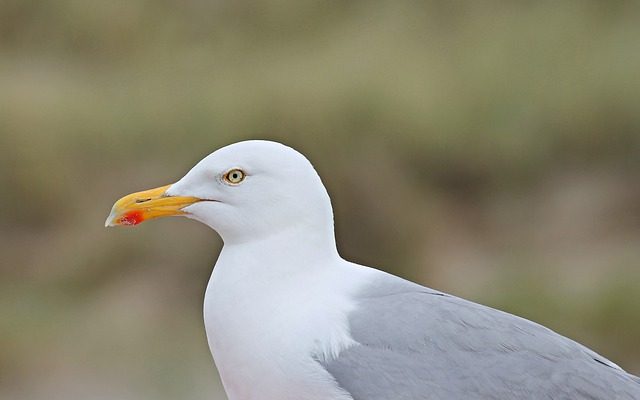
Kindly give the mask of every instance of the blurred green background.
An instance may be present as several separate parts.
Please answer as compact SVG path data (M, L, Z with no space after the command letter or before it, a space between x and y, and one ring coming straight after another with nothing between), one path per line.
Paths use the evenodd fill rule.
M6 0L0 2L0 258L0 399L224 399L206 343L201 313L204 289L222 241L213 232L191 220L160 220L132 229L106 229L102 226L113 202L125 193L173 182L204 156L224 144L250 138L276 139L299 149L313 161L333 197L342 256L538 321L597 350L635 374L640 374L640 5L638 1L486 2L436 1L188 1Z

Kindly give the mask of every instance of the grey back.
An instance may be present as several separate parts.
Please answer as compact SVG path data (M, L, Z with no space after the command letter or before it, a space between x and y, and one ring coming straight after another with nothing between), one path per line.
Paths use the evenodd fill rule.
M359 344L346 349L335 359L320 362L343 389L350 393L355 400L479 399L539 399L568 400L584 399L615 400L640 399L640 380L589 349L540 325L513 315L455 297L386 274L357 295L358 307L349 317L352 336Z

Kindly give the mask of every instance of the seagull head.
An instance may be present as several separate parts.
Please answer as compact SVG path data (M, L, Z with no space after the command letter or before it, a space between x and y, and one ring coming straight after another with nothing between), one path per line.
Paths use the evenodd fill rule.
M115 203L106 221L105 226L132 226L151 219L169 216L184 216L202 222L218 232L226 243L245 242L285 232L318 231L333 234L333 216L329 197L317 173L309 161L301 154L292 148L276 142L257 140L236 143L219 149L198 162L187 174L176 183L127 195Z

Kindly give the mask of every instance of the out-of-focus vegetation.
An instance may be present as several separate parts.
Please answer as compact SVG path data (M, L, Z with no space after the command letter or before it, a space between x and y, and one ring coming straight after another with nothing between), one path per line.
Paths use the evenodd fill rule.
M7 0L0 3L0 255L0 399L224 399L208 350L200 315L203 292L221 240L198 223L175 219L144 224L136 230L105 230L102 224L114 200L129 192L175 181L204 155L225 144L252 137L282 140L307 154L321 174L334 199L339 245L344 256L535 320L588 345L637 374L640 369L640 3L632 1L492 2L418 1L107 1L85 0L35 1Z

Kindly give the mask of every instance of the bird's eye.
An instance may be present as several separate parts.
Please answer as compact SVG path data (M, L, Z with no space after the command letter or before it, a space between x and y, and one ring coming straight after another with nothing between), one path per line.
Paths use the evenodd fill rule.
M237 185L243 181L246 175L242 170L238 169L233 169L229 171L223 176L223 177L226 182L233 185Z

